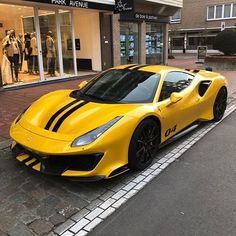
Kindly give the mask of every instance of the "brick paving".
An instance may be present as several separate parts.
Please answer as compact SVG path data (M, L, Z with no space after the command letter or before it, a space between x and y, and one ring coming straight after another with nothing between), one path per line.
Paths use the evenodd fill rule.
M4 91L0 91L0 142L9 139L9 130L11 122L16 118L18 114L31 104L34 101L41 96L47 93L55 90L64 89L76 89L81 80L89 79L93 76L82 76L77 78L79 79L60 82L56 82L49 84L42 85L34 87L20 89L16 90Z

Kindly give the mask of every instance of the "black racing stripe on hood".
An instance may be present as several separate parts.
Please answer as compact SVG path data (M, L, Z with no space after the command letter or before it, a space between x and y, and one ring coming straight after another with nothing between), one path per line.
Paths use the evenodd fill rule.
M133 67L137 66L137 64L132 64L134 65L130 65L124 68L125 70Z
M138 70L147 66L148 66L146 63L145 65L141 65L134 68L131 70Z
M61 125L64 121L67 118L73 113L83 106L87 104L89 102L85 101L81 103L71 109L64 114L57 122L52 130L53 132L57 132Z
M45 127L46 130L49 130L50 128L50 127L56 118L63 112L70 107L78 102L79 102L79 100L75 100L71 102L63 107L59 110L52 116L48 122Z

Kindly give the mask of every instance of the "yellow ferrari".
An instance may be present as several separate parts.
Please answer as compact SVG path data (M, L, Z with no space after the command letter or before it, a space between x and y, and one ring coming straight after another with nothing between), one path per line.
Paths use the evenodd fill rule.
M94 180L104 178L110 178L120 174L130 169L142 170L150 164L161 146L168 140L178 135L192 125L202 121L218 121L223 117L227 103L227 82L223 76L215 72L203 70L185 70L166 66L146 65L124 65L107 70L88 82L84 81L79 86L79 90L60 90L44 95L19 115L12 124L10 130L10 135L13 141L11 148L16 159L31 168L42 173L70 177L79 177Z

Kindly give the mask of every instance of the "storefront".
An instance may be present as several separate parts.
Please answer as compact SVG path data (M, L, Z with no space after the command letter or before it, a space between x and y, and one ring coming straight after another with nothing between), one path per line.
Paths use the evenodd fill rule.
M0 1L0 40L1 44L0 57L0 61L2 81L3 86L11 86L20 85L25 83L40 82L48 80L63 78L92 73L106 68L107 62L110 58L103 58L102 55L110 54L112 58L112 44L111 40L106 40L106 49L103 45L105 42L101 37L101 33L107 27L102 20L105 14L112 14L113 8L112 0L86 2L88 1L65 1L39 0L35 1L21 0L15 1Z
M0 60L2 83L4 87L17 86L27 83L38 83L50 80L65 78L94 73L101 71L116 65L133 63L148 64L167 64L168 45L167 28L169 18L182 4L181 0L171 1L133 0L82 0L78 1L70 0L0 0L0 39L1 45L0 56Z
M121 43L117 44L114 44L114 51L115 51L114 55L119 55L114 58L115 64L130 64L134 63L149 64L167 64L167 49L168 41L167 32L168 34L167 26L169 22L169 15L177 9L176 7L165 5L163 0L163 4L158 4L153 1L131 1L127 0L125 1L117 1L116 10L121 14L113 16L113 27L114 29L113 38ZM115 32L118 27L119 28L120 36ZM123 8L126 3L126 9Z

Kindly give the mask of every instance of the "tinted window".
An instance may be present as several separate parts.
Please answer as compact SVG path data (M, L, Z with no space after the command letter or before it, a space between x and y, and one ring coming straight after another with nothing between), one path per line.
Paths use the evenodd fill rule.
M111 70L104 73L99 76L85 87L78 95L86 97L97 100L112 102L131 103L137 103L152 102L154 98L158 84L159 84L160 75L155 73L149 72L130 70Z
M164 81L161 92L159 101L165 100L165 99L169 98L172 92L179 92L189 86L193 79L193 76L187 73L179 72L169 72L164 80Z

